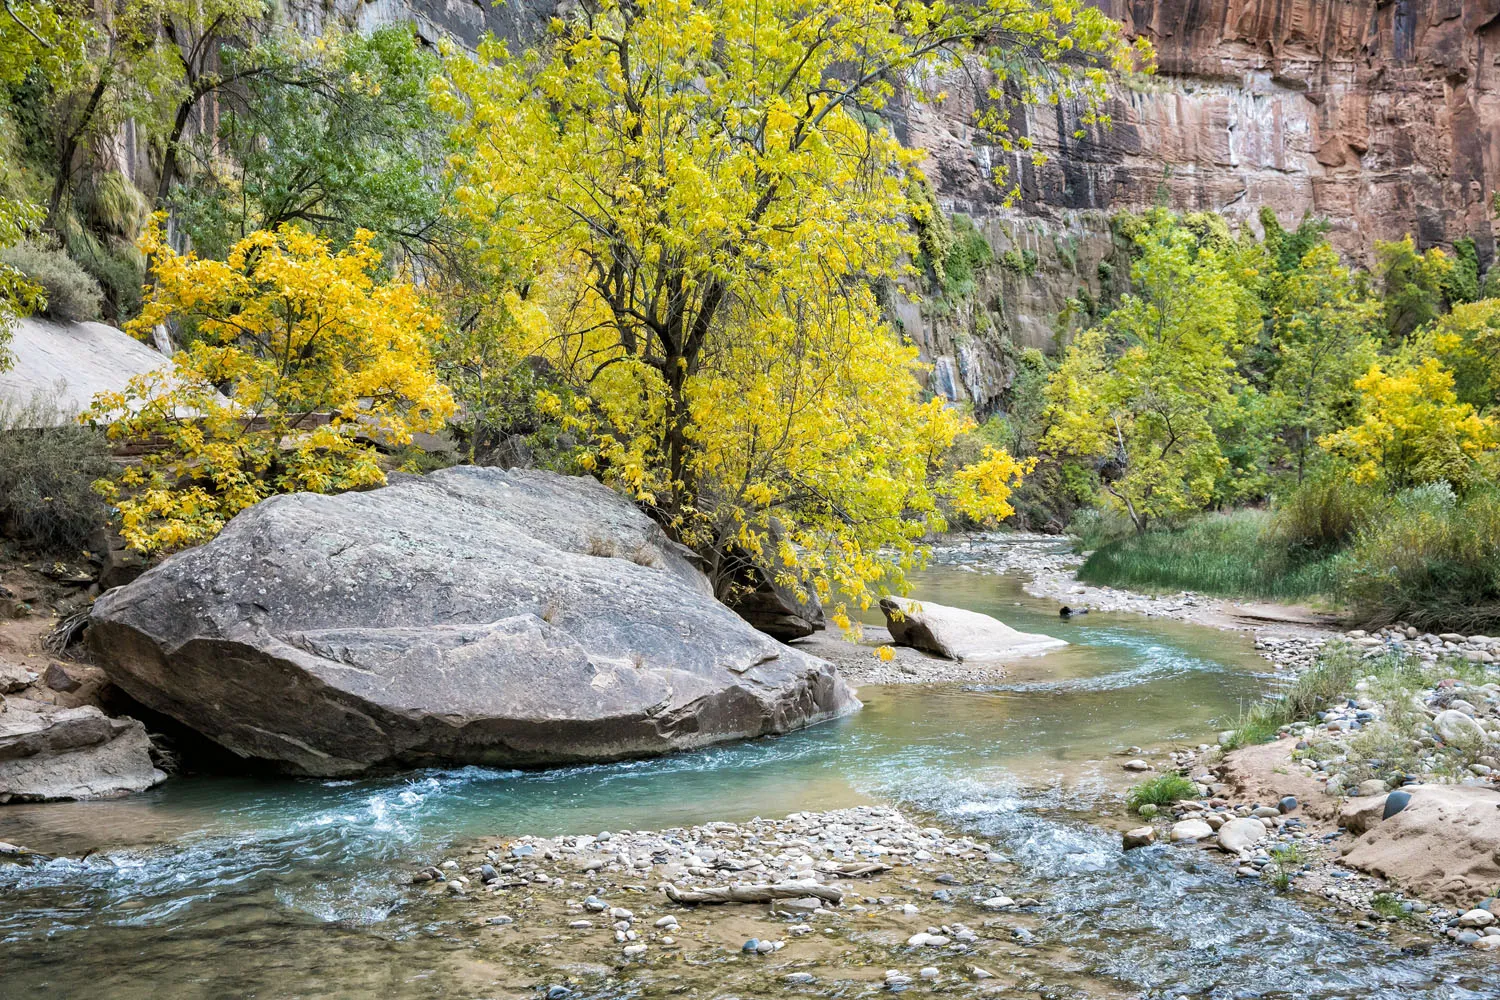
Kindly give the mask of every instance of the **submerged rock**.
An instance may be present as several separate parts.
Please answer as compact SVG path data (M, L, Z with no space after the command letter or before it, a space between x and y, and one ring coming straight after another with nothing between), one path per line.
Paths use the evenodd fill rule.
M95 603L89 643L113 681L137 700L188 725L243 757L270 761L292 774L337 775L383 767L455 764L537 765L627 758L794 730L860 707L831 664L761 635L713 598L709 582L678 547L628 501L595 480L534 471L462 467L396 481L383 489L337 496L302 494L274 497L238 514L214 542L179 554Z
M108 797L143 791L164 780L166 775L154 767L149 754L150 744L143 724L131 718L109 718L96 707L62 708L15 697L6 703L7 710L0 714L0 801L43 801Z
M1065 641L1041 634L1023 633L992 617L968 610L900 597L884 597L880 603L894 642L960 661L994 659L1032 655L1067 645Z

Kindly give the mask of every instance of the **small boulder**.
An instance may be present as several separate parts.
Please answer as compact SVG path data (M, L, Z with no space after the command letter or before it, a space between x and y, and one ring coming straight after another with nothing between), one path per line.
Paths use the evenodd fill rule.
M1156 837L1156 830L1151 826L1142 826L1126 831L1123 835L1123 848L1129 850L1144 847L1155 843Z
M1174 843L1188 841L1205 840L1213 835L1213 831L1207 822L1200 820L1183 820L1174 824L1169 835L1170 841Z
M1238 853L1248 850L1266 838L1268 832L1265 826L1259 819L1248 817L1241 817L1226 822L1218 831L1218 841L1220 848L1231 853Z
M1476 908L1463 913L1459 918L1459 926L1471 928L1483 928L1494 924L1496 920L1495 915L1486 909Z
M1480 744L1485 740L1484 729L1469 715L1455 709L1448 709L1438 714L1432 723L1439 736L1446 742L1463 746L1472 746Z
M1384 795L1387 791L1389 786L1383 779L1371 778L1360 782L1356 788L1354 794L1360 797Z
M1044 635L1020 632L989 616L972 611L898 597L885 597L880 601L894 642L958 661L1000 659L1032 655L1067 645L1065 641Z

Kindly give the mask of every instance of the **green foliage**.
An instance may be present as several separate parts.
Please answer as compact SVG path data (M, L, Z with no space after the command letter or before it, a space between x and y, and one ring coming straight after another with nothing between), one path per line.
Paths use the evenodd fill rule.
M941 280L945 291L951 296L957 297L969 294L974 290L979 274L993 262L993 253L988 242L967 216L955 215L951 220L952 239L942 259Z
M247 76L243 92L226 97L218 131L202 137L191 152L200 165L195 183L178 190L173 198L183 230L202 254L222 257L228 246L253 231L292 222L343 243L362 227L378 234L377 248L400 259L432 260L454 241L453 230L440 211L446 191L436 170L445 156L446 121L429 106L428 94L439 67L438 57L420 48L409 25L397 25L365 35L334 33L313 43L277 37L241 57L241 62L270 69Z
M1418 252L1409 234L1400 241L1375 243L1377 259L1376 273L1383 286L1385 328L1389 342L1398 343L1419 327L1436 318L1443 308L1445 287L1453 270L1452 260L1439 249L1433 248L1423 253Z
M149 202L127 177L116 171L109 171L88 180L80 193L81 207L86 220L96 232L132 243L138 238L150 212Z
M1300 477L1316 455L1317 439L1348 422L1356 407L1355 379L1365 374L1378 356L1371 332L1379 322L1380 304L1364 293L1361 283L1339 263L1337 254L1325 243L1316 243L1282 275L1275 289L1271 343L1276 366L1267 383L1271 411L1267 414ZM1300 246L1307 240L1286 238L1276 251L1286 253L1288 244Z
M95 320L99 318L102 292L97 281L91 276L61 248L35 239L28 239L0 250L0 263L14 269L45 291L45 303L39 310L48 318L65 321Z
M1471 238L1461 238L1453 242L1453 267L1441 284L1444 296L1449 307L1475 301L1480 297L1480 282L1479 263L1475 241Z
M1001 259L1001 265L1011 272L1027 277L1034 275L1039 260L1034 250L1013 247L1002 254Z
M1161 210L1120 224L1132 239L1138 256L1132 269L1132 290L1102 324L1084 333L1070 346L1049 385L1046 447L1060 454L1111 461L1113 469L1101 477L1104 490L1141 531L1154 522L1177 518L1201 508L1215 493L1229 467L1215 432L1214 420L1236 407L1234 356L1260 329L1260 308L1250 286L1256 274L1250 247L1232 239L1218 217L1189 216L1179 219Z
M1350 544L1360 530L1375 522L1390 505L1381 492L1352 482L1346 467L1330 463L1307 479L1276 504L1266 539L1282 550L1318 555L1332 553Z
M1078 578L1089 583L1161 592L1188 590L1213 595L1298 600L1334 592L1337 587L1337 558L1309 554L1298 557L1265 542L1270 517L1263 511L1247 510L1228 514L1204 514L1175 529L1157 529L1117 539L1095 550L1078 571Z
M65 555L75 552L106 519L107 509L92 484L113 470L104 433L81 425L47 399L39 396L22 405L0 399L0 531L30 549L47 554Z
M1494 487L1481 488L1460 500L1446 484L1430 484L1395 495L1387 510L1358 536L1349 553L1349 565L1342 590L1361 625L1378 626L1404 621L1419 628L1493 634L1500 631L1500 502L1500 492Z
M1168 773L1147 780L1134 786L1127 795L1127 806L1133 812L1138 812L1141 806L1149 804L1159 806L1169 805L1180 800L1195 798L1197 794L1196 785L1182 774Z

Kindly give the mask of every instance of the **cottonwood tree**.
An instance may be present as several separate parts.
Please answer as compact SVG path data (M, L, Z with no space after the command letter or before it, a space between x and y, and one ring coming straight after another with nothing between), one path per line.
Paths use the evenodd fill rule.
M864 594L937 523L942 493L988 517L1009 513L1005 498L1020 469L1008 455L992 451L979 469L944 478L940 458L967 421L919 392L917 354L887 323L873 286L900 276L915 249L907 184L919 154L902 148L879 116L899 90L956 65L988 76L989 109L980 123L1007 149L1028 145L1005 129L1006 93L1024 100L1078 99L1097 116L1107 69L1132 67L1135 58L1114 22L1076 0L993 0L970 7L866 0L586 0L552 22L547 44L520 54L491 39L474 58L451 57L442 107L462 119L453 163L463 215L481 229L483 250L521 276L496 304L516 356L542 357L571 391L550 401L587 441L586 463L646 504L676 536L710 554L734 546L769 564L783 584Z
M1349 421L1356 401L1355 380L1366 373L1378 354L1372 331L1378 330L1382 314L1381 303L1365 294L1360 282L1340 263L1336 252L1325 242L1314 246L1302 257L1298 268L1285 276L1273 314L1273 346L1278 365L1270 380L1270 395L1280 435L1294 463L1299 484L1303 480L1309 460L1317 455L1316 440Z
M1236 371L1236 359L1262 326L1259 302L1251 288L1258 272L1243 259L1248 249L1230 237L1221 220L1193 216L1182 222L1156 211L1139 221L1133 240L1137 255L1131 271L1132 290L1102 324L1085 332L1069 347L1048 386L1050 429L1042 446L1057 453L1092 459L1104 466L1103 490L1141 532L1155 522L1203 509L1228 466L1215 429L1215 416L1236 406L1235 391L1243 383Z

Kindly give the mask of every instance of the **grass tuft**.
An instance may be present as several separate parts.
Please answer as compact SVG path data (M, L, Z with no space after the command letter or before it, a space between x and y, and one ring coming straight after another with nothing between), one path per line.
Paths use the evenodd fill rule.
M1164 774L1136 785L1127 795L1127 806L1132 811L1138 811L1141 806L1149 804L1160 806L1167 805L1180 800L1194 798L1197 793L1195 783L1180 774Z

